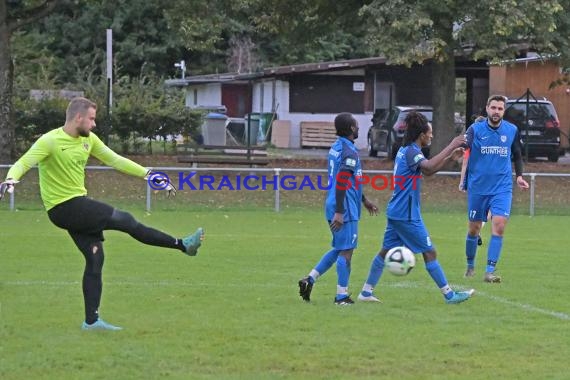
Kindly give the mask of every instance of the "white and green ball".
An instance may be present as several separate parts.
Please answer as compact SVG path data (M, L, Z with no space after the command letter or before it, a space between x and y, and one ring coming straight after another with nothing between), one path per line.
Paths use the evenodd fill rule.
M388 251L385 257L385 266L391 274L398 276L405 276L414 268L415 264L415 255L407 248L402 246L400 247L394 247Z

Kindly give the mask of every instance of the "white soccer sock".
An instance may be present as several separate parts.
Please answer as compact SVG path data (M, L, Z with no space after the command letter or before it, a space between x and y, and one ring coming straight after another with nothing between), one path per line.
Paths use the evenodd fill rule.
M441 291L443 295L446 295L450 293L451 292L453 292L452 288L448 285L446 285L441 288L440 287L440 292Z
M320 275L320 273L314 269L312 269L309 274L310 278L311 276L315 282L316 282L316 281Z
M337 295L348 295L348 287L344 287L337 285Z

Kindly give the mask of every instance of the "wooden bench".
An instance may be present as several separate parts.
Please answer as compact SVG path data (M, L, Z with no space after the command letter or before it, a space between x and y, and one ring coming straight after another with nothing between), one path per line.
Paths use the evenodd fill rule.
M266 147L264 146L236 147L207 145L177 145L178 163L189 163L195 166L202 163L207 164L242 165L249 165L250 167L269 164Z
M304 121L300 123L301 129L301 147L328 148L336 141L337 137L334 122L324 121Z

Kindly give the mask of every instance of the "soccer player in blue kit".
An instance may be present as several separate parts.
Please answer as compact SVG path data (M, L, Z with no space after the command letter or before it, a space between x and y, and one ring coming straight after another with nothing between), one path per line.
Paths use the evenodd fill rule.
M303 300L309 302L313 285L319 276L323 275L336 262L338 280L337 285L337 293L333 302L338 305L349 305L354 303L348 292L348 286L351 268L351 260L353 252L357 245L358 235L358 222L360 218L362 203L371 215L377 215L378 208L364 196L362 186L357 179L363 175L358 151L354 144L359 132L357 120L349 113L341 113L336 116L334 123L336 131L338 137L329 150L328 159L328 168L329 180L324 212L332 234L332 249L323 255L321 259L308 275L298 281L299 293Z
M511 154L513 158L517 185L524 190L529 188L528 183L522 178L523 165L520 138L517 127L503 119L505 109L506 97L499 95L493 95L488 99L486 109L488 117L471 125L466 132L467 145L471 151L467 169L469 176L467 183L468 213L469 224L466 245L467 269L464 277L470 277L474 276L475 259L477 247L477 240L481 229L482 223L487 221L487 215L489 210L492 217L492 229L488 249L486 270L483 281L490 283L501 283L501 277L495 274L495 269L500 257L502 248L504 231L510 215L513 188L512 179Z
M397 153L393 172L395 183L394 190L386 211L387 221L382 248L372 261L369 275L358 297L358 301L371 302L381 302L372 292L379 281L384 269L384 258L390 249L399 246L405 246L415 253L422 253L426 269L443 295L446 303L451 304L457 304L467 300L474 293L473 289L466 291L454 291L449 285L445 275L437 259L437 253L422 219L420 203L422 175L431 175L442 169L449 161L459 159L463 153L462 147L465 143L465 136L456 136L450 144L432 159L427 160L420 149L430 145L433 137L432 128L425 116L417 112L411 112L405 117L406 130L403 141L403 145Z

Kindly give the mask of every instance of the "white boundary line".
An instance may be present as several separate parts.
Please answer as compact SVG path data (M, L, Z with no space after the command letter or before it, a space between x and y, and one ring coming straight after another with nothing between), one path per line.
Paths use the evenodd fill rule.
M485 297L495 302L505 305L511 306L519 309L549 316L562 320L570 320L570 315L563 313L541 308L528 304L512 301L506 298L488 294L487 293L476 289L475 292L475 297ZM388 285L388 286L396 288L425 288L414 282L407 281L400 282ZM461 285L449 284L455 289L462 290L466 290L471 288Z
M550 310L523 303L510 300L506 298L488 294L482 291L476 290L475 297L485 297L495 302L522 310L545 315L561 320L570 320L570 315L565 313ZM190 285L195 286L215 286L215 284L205 283L198 284L196 283L190 283L183 281L162 280L156 281L112 281L106 280L105 285L132 286L139 286L153 287ZM78 281L49 281L39 280L37 281L10 281L0 282L0 285L7 286L51 286L56 287L77 286L81 283ZM385 287L400 288L415 288L428 289L424 286L421 286L418 282L410 281L400 281L395 283L381 284ZM462 290L467 290L468 288L462 285L455 285L452 287ZM231 286L231 284L224 283L223 286ZM235 286L243 287L243 283Z
M520 309L550 316L558 319L565 320L570 320L570 315L564 313L540 308L535 306L514 301L501 297L487 294L483 292L476 291L476 296L483 296L488 298L498 303L506 305L513 306Z

